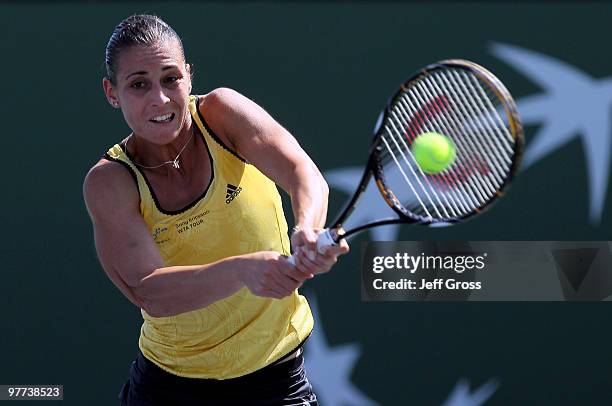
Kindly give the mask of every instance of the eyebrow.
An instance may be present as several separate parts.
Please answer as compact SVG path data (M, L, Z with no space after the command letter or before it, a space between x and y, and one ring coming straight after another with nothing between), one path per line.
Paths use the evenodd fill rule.
M138 71L128 74L125 78L126 80L135 75L145 75L149 72L145 71ZM163 71L179 67L176 65L170 65L162 68L162 72Z

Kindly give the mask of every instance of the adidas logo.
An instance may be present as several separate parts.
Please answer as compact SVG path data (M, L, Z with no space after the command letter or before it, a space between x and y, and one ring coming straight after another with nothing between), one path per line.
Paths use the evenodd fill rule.
M227 184L226 203L227 204L231 203L242 190L242 187L231 185L233 184Z

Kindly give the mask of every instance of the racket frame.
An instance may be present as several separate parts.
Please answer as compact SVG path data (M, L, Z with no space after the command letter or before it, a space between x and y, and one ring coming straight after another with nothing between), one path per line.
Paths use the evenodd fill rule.
M377 226L406 223L429 225L444 223L453 223L462 221L489 208L492 203L504 194L518 170L524 149L524 136L523 129L514 100L508 90L498 78L485 68L473 62L462 59L448 59L427 66L414 73L409 79L405 81L389 100L379 116L373 132L374 134L369 152L369 158L358 186L351 198L329 228L330 234L335 241ZM429 219L411 212L402 205L392 191L386 187L384 171L378 155L382 146L378 143L384 132L383 124L389 117L396 101L411 84L437 70L446 68L464 69L472 73L479 79L486 83L489 89L493 91L501 103L508 119L509 130L514 139L514 151L513 160L509 172L495 194L488 199L483 205L461 217L450 219ZM346 230L341 226L354 210L365 191L372 177L374 177L377 188L385 201L399 217L382 219L358 226L352 229Z

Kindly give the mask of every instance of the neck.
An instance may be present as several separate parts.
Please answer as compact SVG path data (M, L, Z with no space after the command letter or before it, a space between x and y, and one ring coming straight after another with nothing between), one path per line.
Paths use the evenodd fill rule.
M126 140L125 147L131 159L138 165L142 167L156 167L162 165L158 168L148 168L151 169L163 169L172 168L173 164L167 162L178 161L184 160L188 152L189 144L193 142L194 126L193 121L189 120L180 132L178 136L168 144L160 145L152 143L133 133Z

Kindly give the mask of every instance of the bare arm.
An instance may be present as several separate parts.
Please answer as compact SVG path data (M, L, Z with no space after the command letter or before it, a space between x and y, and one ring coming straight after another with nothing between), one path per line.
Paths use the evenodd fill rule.
M293 235L292 240L294 247L299 246L312 253L316 251L316 232L323 227L326 219L329 189L327 184L317 167L291 134L278 123L262 108L244 96L230 89L220 88L206 95L201 101L200 108L212 129L242 156L254 165L290 194L295 223L300 231ZM348 246L344 243L331 252L330 261L335 262L337 256L348 251ZM320 269L310 266L310 271L318 273ZM332 265L326 261L327 270ZM307 258L303 256L302 263ZM314 261L312 254L310 259Z
M241 155L281 187L291 196L292 206L296 224L315 227L323 227L327 210L328 186L319 170L294 137L257 104L231 89L219 88L202 98L200 107L213 130Z
M280 298L288 295L299 286L306 277L291 268L280 254L272 252L262 252L228 258L214 263L191 266L178 266L166 267L154 241L139 211L139 196L133 180L128 172L118 164L102 160L87 175L84 185L84 197L93 224L96 247L101 264L110 279L131 302L155 317L169 316L205 307L236 292L246 285L256 295Z

